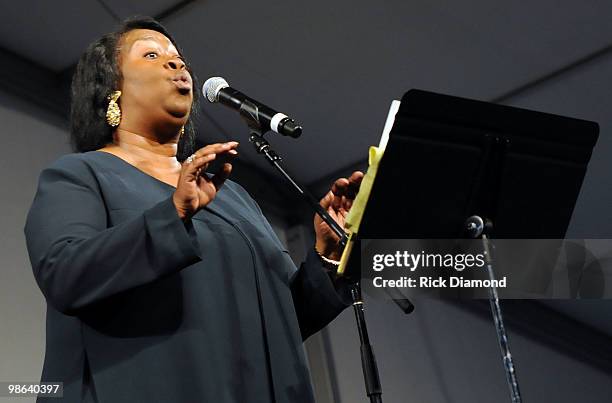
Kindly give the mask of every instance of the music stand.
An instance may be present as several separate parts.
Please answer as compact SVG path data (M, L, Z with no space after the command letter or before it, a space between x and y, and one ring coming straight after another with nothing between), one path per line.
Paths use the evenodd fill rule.
M560 239L564 238L599 130L597 123L582 120L411 89L403 96L362 220L358 235L360 239L448 239L482 237L484 250L488 249L487 238ZM491 289L490 302L511 394L512 402L521 402L520 394L510 353L496 290ZM351 254L348 266L352 271L360 266L358 252ZM485 232L483 222L493 223ZM491 261L487 264L492 276Z

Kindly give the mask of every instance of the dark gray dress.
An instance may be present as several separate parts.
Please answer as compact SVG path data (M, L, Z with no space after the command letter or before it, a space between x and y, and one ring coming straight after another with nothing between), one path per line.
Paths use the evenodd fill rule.
M237 183L228 180L213 201L185 224L179 219L172 202L173 187L146 174L112 154L96 151L62 156L40 174L38 189L25 224L27 246L35 277L47 301L46 350L42 381L64 381L64 402L95 401L105 403L167 402L264 403L313 402L313 397L301 341L326 325L350 303L346 287L334 283L312 251L298 270L252 198Z

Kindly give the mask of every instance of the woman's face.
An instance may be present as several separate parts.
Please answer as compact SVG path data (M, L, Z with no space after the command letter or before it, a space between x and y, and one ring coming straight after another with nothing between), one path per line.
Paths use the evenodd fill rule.
M179 127L185 124L189 116L191 109L193 98L192 78L185 65L184 61L171 41L164 35L154 30L142 29L134 29L123 35L119 43L119 68L122 75L120 104L122 111L122 126L127 130L169 129Z

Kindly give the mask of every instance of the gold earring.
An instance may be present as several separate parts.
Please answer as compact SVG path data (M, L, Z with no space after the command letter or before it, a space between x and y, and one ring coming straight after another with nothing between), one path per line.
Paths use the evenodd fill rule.
M107 97L109 103L106 114L106 119L108 124L112 127L116 127L119 125L121 118L121 111L117 102L118 99L121 95L121 91L115 91Z
M183 136L185 132L185 128L183 125L180 130L180 136Z

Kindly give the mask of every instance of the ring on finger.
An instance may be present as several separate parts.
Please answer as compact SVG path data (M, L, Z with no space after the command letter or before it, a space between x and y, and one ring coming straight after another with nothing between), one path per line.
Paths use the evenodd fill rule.
M189 157L187 157L186 161L187 163L191 163L193 162L195 158L195 154L190 155Z

